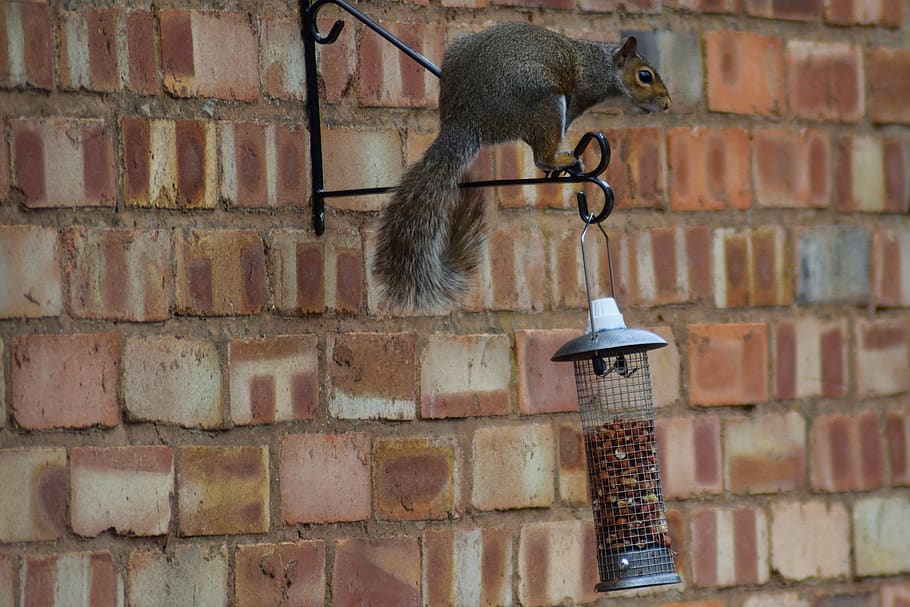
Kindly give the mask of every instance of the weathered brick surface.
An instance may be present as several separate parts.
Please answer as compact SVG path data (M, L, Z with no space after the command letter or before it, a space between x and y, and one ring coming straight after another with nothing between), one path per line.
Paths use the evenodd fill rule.
M850 226L818 226L799 230L795 238L795 244L797 263L796 288L797 302L801 304L846 303L861 303L867 301L870 293L869 261L871 236L865 228Z
M872 411L857 415L836 414L817 416L813 422L810 433L811 455L810 477L812 488L817 491L843 492L871 490L882 486L885 479L885 457L878 414Z
M872 286L875 304L884 307L903 306L910 306L910 261L910 230L883 228L874 232L872 242L872 263L873 267Z
M375 445L374 480L377 515L382 518L397 520L416 520L439 519L458 516L461 500L459 496L461 459L457 445L450 439L411 438L405 439L376 439Z
M573 365L565 362L559 363L549 360L560 347L580 334L578 330L566 329L543 331L539 330L521 331L516 333L516 361L519 377L519 411L528 414L578 410L578 402L576 392Z
M177 489L180 533L184 535L212 535L254 533L266 533L269 529L269 461L268 450L265 446L243 447L214 447L192 446L179 449L179 470L177 476Z
M464 336L439 334L429 336L422 354L420 377L420 394L421 416L425 418L444 418L506 414L510 411L511 351L508 337L503 335L470 335Z
M791 273L792 261L789 253L788 234L782 227L753 228L744 232L726 228L715 230L713 238L713 256L715 305L719 308L727 307L789 305L793 299L793 293Z
M404 536L369 538L347 538L336 541L332 591L336 605L398 605L402 607L418 607L420 603L420 549L416 538Z
M710 129L677 127L668 130L668 154L671 167L670 178L671 208L683 211L731 209L747 208L750 202L749 140L747 131L736 128Z
M750 33L718 30L706 33L705 38L708 107L713 111L747 114L776 115L782 113L784 86L783 77L783 46L780 38Z
M756 200L759 205L769 207L828 207L831 194L831 178L832 164L829 138L826 131L819 129L808 129L794 130L775 127L752 131L752 170L755 187Z
M583 521L529 523L522 526L518 551L518 597L522 605L541 606L557 604L566 599L575 604L591 602L598 596L592 590L599 581L596 560L590 557L597 550L593 524Z
M123 350L123 390L125 409L130 419L156 421L191 427L213 428L222 423L221 372L218 353L210 341L162 336L128 339Z
M688 329L689 383L690 398L693 404L710 406L714 405L751 404L767 401L767 364L768 356L767 329L765 325L756 323L742 324L690 325Z
M793 39L787 42L786 51L790 110L795 117L810 120L823 120L848 122L856 122L863 116L866 108L865 91L865 79L861 51L858 46L844 42L821 42Z
M763 510L748 508L703 508L694 511L691 515L692 526L691 531L692 542L691 557L694 585L702 587L721 587L747 584L756 585L767 583L770 577L768 546L768 524Z
M779 501L771 505L771 566L787 579L797 581L812 578L824 578L844 576L850 573L849 513L842 503L827 503L820 501L795 502Z
M721 456L720 421L716 416L702 418L663 418L656 421L655 430L663 492L667 498L685 498L697 495L720 493L723 488L723 472Z
M37 448L33 449L0 449L0 481L5 489L0 495L0 542L16 542L54 540L63 535L66 525L66 500L68 486L66 452L61 448Z
M804 418L794 411L789 413L736 418L725 423L724 434L725 443L724 458L725 482L727 489L735 493L771 493L799 489L805 485L804 473L806 458L804 443L806 424Z
M110 427L119 424L118 386L119 360L119 340L116 334L73 334L69 335L26 335L15 338L12 345L11 408L18 425L28 429Z
M558 487L560 499L573 504L585 504L590 503L586 457L583 435L580 424L560 424L556 429L556 441L558 453L558 462L559 470Z
M814 396L841 397L847 394L849 373L847 354L849 337L846 320L824 320L813 318L805 318L793 321L783 321L773 328L773 363L772 380L776 397L785 399L804 398Z
M908 209L908 163L906 144L901 138L858 136L840 138L837 142L837 151L835 164L834 199L837 209L847 212L858 211L864 212L906 213Z
M857 391L861 397L877 396L902 393L910 389L910 337L910 331L904 318L889 319L883 318L874 320L858 320L856 324L856 371Z
M171 519L171 500L174 484L174 454L167 446L104 447L83 447L72 449L70 463L70 519L73 530L80 535L94 537L111 528L120 535L164 535L169 531Z
M228 551L225 545L214 544L207 546L196 543L179 545L169 554L159 550L135 550L130 553L127 570L129 578L127 597L128 604L138 607L151 607L162 604L183 605L197 604L216 607L229 605L228 582Z
M318 523L365 520L372 513L371 498L371 449L369 436L361 433L336 435L328 434L286 435L282 442L279 467L279 478L281 489L281 508L284 522L288 524L303 523Z
M53 47L53 31L50 6L46 3L16 2L7 4L5 18L6 60L0 81L5 86L22 86L50 90L55 90Z
M471 459L474 467L474 473L471 502L474 507L483 510L493 510L534 507L547 507L553 502L555 495L553 475L556 463L554 437L550 425L527 424L507 427L481 427L474 434Z
M899 485L910 486L910 413L899 409L887 411L885 417L885 433L892 485Z
M512 605L512 536L505 528L492 527L488 528L461 528L424 531L422 538L422 604L428 607L445 607L449 605Z
M295 542L285 542L274 544L247 544L238 546L235 553L236 575L234 586L237 607L258 607L262 605L278 605L286 602L303 607L323 607L325 599L325 543L321 540L306 540Z
M867 51L865 63L869 85L869 113L873 121L879 123L900 123L907 124L910 120L910 110L898 100L910 88L910 51L902 48L872 48Z
M858 576L905 574L910 570L910 532L906 524L906 516L910 504L906 495L897 494L889 497L867 497L857 500L853 508L853 526L854 564Z
M53 229L34 226L0 226L0 272L4 279L4 287L0 292L0 318L57 316L62 312L63 290L62 274L60 266L60 248L57 232Z
M79 552L42 556L30 556L25 558L22 568L21 587L22 605L80 605L106 607L116 607L123 604L123 582L121 574L117 572L112 556L109 552Z

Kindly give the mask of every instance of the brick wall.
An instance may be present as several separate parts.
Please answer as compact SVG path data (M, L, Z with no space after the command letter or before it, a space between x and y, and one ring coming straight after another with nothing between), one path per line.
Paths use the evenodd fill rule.
M572 187L505 187L489 193L491 233L478 281L460 310L416 317L383 312L369 267L382 197L332 199L322 238L308 224L309 165L301 46L295 2L269 0L256 15L247 2L192 0L121 4L90 1L0 3L0 605L550 605L587 603L676 607L907 607L910 603L910 191L910 90L909 7L899 0L445 0L362 2L357 5L437 63L452 37L497 21L525 19L598 41L632 32L669 81L674 111L657 117L597 111L580 120L571 138L588 129L606 130L615 152L606 176L616 190L617 210L609 220L618 292L628 323L654 329L671 343L651 356L664 487L683 585L608 597L596 596L593 534L571 366L550 364L548 356L586 324ZM433 138L437 82L350 20L337 43L320 49L328 188L391 185ZM481 176L536 176L527 147L509 144L483 154L474 169ZM602 253L594 260L601 289L607 267Z

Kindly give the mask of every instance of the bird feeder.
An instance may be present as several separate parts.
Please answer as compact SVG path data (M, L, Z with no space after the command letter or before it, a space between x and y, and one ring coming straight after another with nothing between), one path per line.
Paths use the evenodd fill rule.
M642 329L627 328L613 297L591 300L584 240L593 216L588 215L581 237L582 256L588 300L590 325L586 333L566 343L552 357L552 361L573 361L588 471L589 487L592 503L600 582L595 588L599 592L678 583L661 487L655 431L654 412L647 352L668 345L660 336ZM596 223L606 241L612 293L612 264L609 257L609 241L602 227Z

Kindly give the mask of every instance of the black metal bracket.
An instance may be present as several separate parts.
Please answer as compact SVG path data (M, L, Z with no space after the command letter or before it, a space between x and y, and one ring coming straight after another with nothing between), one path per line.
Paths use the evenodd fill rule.
M314 228L317 235L323 234L325 229L325 199L335 197L371 195L388 193L397 190L397 186L333 190L325 190L321 129L319 90L317 74L316 44L331 44L337 39L345 25L344 21L336 20L327 34L323 35L319 30L317 20L318 13L326 4L332 4L342 9L386 40L438 78L440 74L440 68L344 0L300 0L301 30L304 45L306 86L306 102L309 130L312 180L312 215ZM580 140L574 150L574 155L580 158L592 142L596 142L600 155L600 160L594 168L587 171L568 169L552 172L541 178L500 179L460 183L460 187L488 187L533 185L559 183L589 183L601 190L604 195L604 208L596 215L589 213L585 192L577 192L579 215L586 224L599 224L613 211L614 197L611 187L599 177L610 163L610 148L604 134L596 132L588 132Z

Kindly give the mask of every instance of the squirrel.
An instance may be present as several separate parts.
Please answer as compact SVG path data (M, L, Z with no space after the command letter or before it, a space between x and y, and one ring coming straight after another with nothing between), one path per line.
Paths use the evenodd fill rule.
M424 310L453 303L468 286L471 275L479 264L485 240L484 199L475 188L460 189L458 184L483 145L522 140L531 145L535 165L548 172L581 168L581 161L570 152L559 149L568 125L588 109L610 98L624 99L648 113L670 109L671 99L659 73L638 54L636 38L628 37L618 44L577 40L529 23L506 23L455 40L446 50L441 68L439 101L440 131L421 159L406 170L399 187L381 216L373 268L385 298L400 309Z

